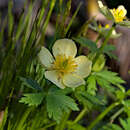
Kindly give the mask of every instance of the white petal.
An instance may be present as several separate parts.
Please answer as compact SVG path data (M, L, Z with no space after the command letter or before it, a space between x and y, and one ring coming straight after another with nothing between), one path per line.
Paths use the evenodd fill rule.
M84 85L85 83L84 79L79 76L75 74L68 74L64 76L63 79L63 83L68 87L72 87L73 88L77 87L81 85Z
M98 3L99 7L101 8L105 5L103 5L102 1L99 0Z
M39 58L41 63L46 67L49 68L51 67L53 62L54 62L54 58L53 57L47 48L43 47L42 47L38 55Z
M121 6L118 6L119 11L123 10L121 11L123 11L123 15L124 17L127 13L127 11L123 5L119 5Z
M60 79L57 71L53 70L54 71L46 71L45 74L45 78L49 80L60 88L62 89L65 88L65 87L62 82L62 79Z
M84 78L88 76L90 74L91 70L92 62L89 60L88 59L86 56L77 56L79 57L75 58L75 61L77 64L78 65L76 70L76 74Z
M72 40L68 39L59 39L61 40L57 40L54 44L52 49L53 53L53 54L56 58L57 55L64 55L68 57L68 56L75 57L77 52L77 49L75 44Z

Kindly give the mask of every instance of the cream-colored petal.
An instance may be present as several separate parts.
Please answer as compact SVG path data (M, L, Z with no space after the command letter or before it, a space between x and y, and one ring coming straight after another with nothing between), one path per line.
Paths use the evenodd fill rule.
M123 13L123 15L124 17L127 13L127 11L123 5L119 5L121 6L118 6L118 10L121 11L122 9Z
M45 74L45 78L49 80L57 86L62 89L66 88L65 87L63 83L62 84L62 79L60 79L57 71L53 70L54 71L46 71Z
M54 58L53 57L47 48L43 47L42 47L38 55L39 58L41 63L46 67L49 68L51 67L53 62L54 62Z
M85 56L77 56L79 57L75 58L75 61L77 65L78 65L76 70L75 73L80 76L84 78L88 76L90 74L91 70L92 62Z
M72 73L65 75L63 78L63 83L68 87L74 88L80 86L80 85L84 85L85 83L84 79L81 77L75 74L70 74Z
M54 57L56 57L58 55L64 55L68 57L68 56L75 57L77 52L77 49L75 44L72 40L68 39L59 39L61 40L57 40L54 44L52 49Z

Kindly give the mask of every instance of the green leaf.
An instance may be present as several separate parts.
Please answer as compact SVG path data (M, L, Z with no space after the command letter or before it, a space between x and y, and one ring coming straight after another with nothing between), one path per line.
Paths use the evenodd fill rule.
M114 124L106 124L101 128L99 129L101 130L122 130L118 125Z
M42 101L45 96L45 94L43 93L27 93L29 94L24 94L24 97L21 98L19 102L22 103L28 104L29 106L33 106L33 105L37 106L41 104Z
M42 91L41 87L40 86L36 81L29 78L26 78L20 77L20 79L23 83L24 85L28 87L33 89Z
M105 70L103 71L101 71L96 73L95 72L96 76L102 77L100 78L104 79L109 82L115 85L121 84L126 82L120 78L117 73Z
M86 92L81 92L81 95L89 101L94 105L98 105L96 106L100 105L98 106L105 105L103 101L99 99L98 98L97 96L93 96Z
M76 99L80 102L79 103L84 105L84 108L85 106L88 110L92 110L93 105L90 101L86 100L86 98L82 95L80 94L83 92L76 92L75 95Z
M124 120L120 118L120 122L124 129L125 130L130 130L130 118L129 118L125 120Z
M126 93L126 95L130 96L130 88Z
M116 94L117 99L122 100L125 98L125 93L120 90L118 90L117 89Z
M74 41L75 39L75 41L83 46L88 47L92 52L96 52L98 49L96 43L84 37L80 37L76 38L73 38Z
M124 105L130 109L130 99L124 101Z
M47 106L47 110L49 117L49 118L53 118L58 124L60 122L63 112L69 112L69 110L77 111L79 110L76 103L75 103L74 99L73 99L70 97L65 95L63 92L59 91L59 89L55 88L51 88L48 93L47 97L46 98Z
M130 99L126 100L123 102L124 108L124 110L127 114L129 118L130 116Z
M99 85L100 86L103 88L104 88L109 91L112 92L116 91L115 90L115 88L106 80L100 77L96 77L97 82Z
M92 96L96 95L97 88L96 84L96 80L94 75L90 75L87 80L87 92L92 95L94 95Z
M106 45L104 48L103 53L107 54L110 58L112 58L117 59L116 55L113 54L113 51L117 48L113 45Z

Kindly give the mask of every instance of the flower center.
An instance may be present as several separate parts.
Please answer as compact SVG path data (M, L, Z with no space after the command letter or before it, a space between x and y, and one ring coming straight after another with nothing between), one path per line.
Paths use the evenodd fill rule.
M65 74L74 72L76 69L77 65L74 60L74 58L70 57L72 56L67 57L64 55L59 55L57 56L56 57L54 62L54 66L53 66L56 71L57 69L58 73L59 71L61 75L64 75Z

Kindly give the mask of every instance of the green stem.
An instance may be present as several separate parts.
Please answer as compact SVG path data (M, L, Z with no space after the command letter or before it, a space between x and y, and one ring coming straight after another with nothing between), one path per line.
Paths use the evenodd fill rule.
M116 102L112 104L108 107L100 114L99 115L87 128L86 130L92 130L92 129L99 121L103 119L105 115L109 112L115 107L120 104L118 103L120 102Z
M117 117L118 116L124 111L124 107L120 109L118 109L120 110L116 112L111 118L111 123L115 122L114 121Z
M60 121L60 125L59 123L55 128L55 130L64 130L67 123L67 121L70 115L71 111L68 112L70 113L65 113L61 122Z
M103 43L99 50L99 51L96 55L93 61L93 66L95 64L100 55L100 53L101 55L103 51L105 46L106 46L109 39L111 35L113 30L114 30L115 26L114 24L109 31L106 37L106 38Z
M82 117L86 114L87 110L86 106L79 114L72 123L73 124L77 123L78 121L82 119Z
M71 111L67 114L65 114L64 118L60 126L60 129L58 130L64 130L64 129L66 125L66 123L70 115Z
M98 38L97 36L95 43L96 41L96 45L97 43L101 37L100 33L98 36Z
M45 129L53 126L56 125L56 122L53 122L43 127L43 129Z

